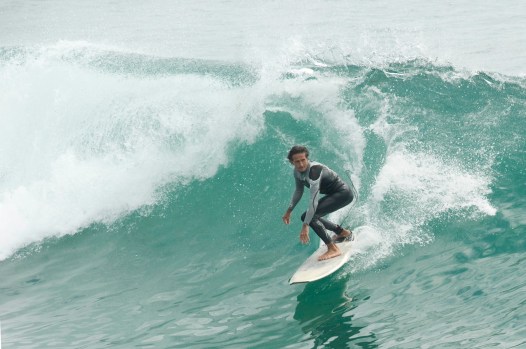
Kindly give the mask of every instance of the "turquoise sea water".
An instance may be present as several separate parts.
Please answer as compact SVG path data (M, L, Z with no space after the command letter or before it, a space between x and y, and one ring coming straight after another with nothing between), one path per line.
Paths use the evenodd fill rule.
M526 346L526 278L523 271L526 258L526 76L524 6L509 2L487 5L404 2L351 2L337 1L244 3L224 2L93 3L8 1L0 5L0 319L1 348L520 348ZM300 215L307 200L300 202L289 227L280 221L294 188L291 169L284 156L293 144L306 144L313 158L328 165L355 184L360 198L354 207L336 212L331 218L355 230L357 255L336 274L312 284L288 286L288 278L317 247L314 233L309 246L299 244Z

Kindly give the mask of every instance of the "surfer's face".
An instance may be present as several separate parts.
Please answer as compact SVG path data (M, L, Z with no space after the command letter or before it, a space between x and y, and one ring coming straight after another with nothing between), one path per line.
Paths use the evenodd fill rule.
M305 153L297 153L299 154L294 154L292 157L292 161L291 161L297 171L301 172L305 172L306 171L308 167L309 161Z

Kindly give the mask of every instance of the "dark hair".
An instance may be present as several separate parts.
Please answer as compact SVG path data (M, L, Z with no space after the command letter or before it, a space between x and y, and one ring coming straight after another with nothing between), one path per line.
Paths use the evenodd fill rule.
M289 162L292 162L292 157L297 154L304 153L308 159L309 155L309 152L307 148L305 146L295 145L289 150L287 158L288 158Z

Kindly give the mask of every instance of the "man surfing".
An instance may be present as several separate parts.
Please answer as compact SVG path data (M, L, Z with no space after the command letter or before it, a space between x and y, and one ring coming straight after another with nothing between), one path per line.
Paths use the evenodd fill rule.
M340 250L335 242L353 238L351 231L329 221L323 217L350 204L353 199L353 194L349 186L344 182L340 178L336 173L326 166L320 163L309 160L309 150L305 147L296 145L290 149L287 157L289 161L294 167L293 175L295 180L295 189L289 206L282 218L285 224L290 224L290 217L293 210L301 198L305 187L310 188L310 197L308 210L302 214L301 218L303 222L302 228L300 234L300 241L304 244L309 243L309 225L315 232L327 246L328 250L317 259L324 260L336 257L342 254ZM336 234L334 241L327 232L327 229ZM320 199L320 194L324 195Z

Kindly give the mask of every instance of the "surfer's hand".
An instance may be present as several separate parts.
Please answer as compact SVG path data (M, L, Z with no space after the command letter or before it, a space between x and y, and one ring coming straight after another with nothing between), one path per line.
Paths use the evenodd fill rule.
M282 218L283 222L288 225L289 223L290 225L290 218L291 212L287 210L287 211Z
M310 240L309 235L309 226L307 225L303 225L302 229L300 233L300 239L301 243L305 244L309 243Z

